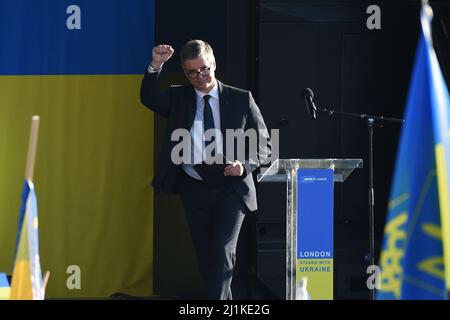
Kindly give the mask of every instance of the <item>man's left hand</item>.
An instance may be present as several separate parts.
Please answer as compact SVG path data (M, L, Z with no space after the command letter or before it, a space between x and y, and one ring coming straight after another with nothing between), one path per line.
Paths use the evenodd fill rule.
M244 172L244 168L241 162L236 160L225 168L224 173L225 176L241 176Z

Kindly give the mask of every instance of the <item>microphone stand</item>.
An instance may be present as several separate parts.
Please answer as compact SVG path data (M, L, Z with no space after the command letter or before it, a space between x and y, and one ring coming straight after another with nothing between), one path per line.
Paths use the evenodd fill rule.
M374 212L375 204L374 193L373 160L373 140L374 128L376 124L386 122L403 124L406 120L395 118L386 118L382 116L376 116L365 114L360 114L336 111L331 109L321 108L316 107L314 111L326 113L330 116L337 115L358 118L366 120L369 138L369 188L368 192L369 208L369 263L373 266L375 265L374 250L374 245L375 241L374 236ZM375 300L375 289L370 289L370 300ZM315 118L315 112L313 112L313 118Z

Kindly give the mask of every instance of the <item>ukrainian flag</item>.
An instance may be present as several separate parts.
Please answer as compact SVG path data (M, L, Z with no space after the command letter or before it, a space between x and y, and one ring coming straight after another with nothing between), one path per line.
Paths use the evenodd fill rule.
M450 161L450 103L449 94L432 45L431 27L432 11L428 5L424 3L421 14L421 29L406 109L406 122L402 131L388 213L380 262L382 270L381 277L381 288L377 293L377 299L447 299L450 286L450 228L449 221L450 177L449 173Z
M0 130L0 251L6 255L0 261L0 270L10 270L13 263L17 224L17 205L16 199L22 187L30 118L34 115L40 115L39 145L33 182L39 187L39 245L43 269L51 271L51 280L46 290L46 298L104 298L120 291L135 296L150 296L153 291L153 190L151 186L153 175L153 114L143 107L139 98L139 90L144 71L148 68L154 43L155 11L155 0L56 0L0 0ZM67 283L76 275L69 272L75 268L79 271L80 288L73 288Z
M38 221L37 202L35 193L33 183L29 181L25 181L24 190L22 197L23 201L19 221L19 240L14 264L11 288L11 299L18 300L44 300L44 293L42 283L42 278L39 253L38 228Z

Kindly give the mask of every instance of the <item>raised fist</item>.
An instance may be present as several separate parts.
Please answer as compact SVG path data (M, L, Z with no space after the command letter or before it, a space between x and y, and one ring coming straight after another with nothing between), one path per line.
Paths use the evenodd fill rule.
M174 52L174 49L169 45L158 45L153 48L152 53L152 60L151 64L153 68L158 69L162 66L164 62L165 62L171 58Z

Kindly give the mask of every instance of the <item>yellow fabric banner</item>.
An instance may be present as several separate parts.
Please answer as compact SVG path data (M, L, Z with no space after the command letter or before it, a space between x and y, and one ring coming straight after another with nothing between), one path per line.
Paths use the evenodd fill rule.
M88 298L105 297L117 292L140 296L150 296L153 290L153 192L150 184L153 174L153 115L140 105L139 94L141 75L97 75L65 76L0 76L0 253L0 271L11 273L26 155L30 117L35 114L41 117L40 132L37 151L34 183L39 204L39 235L42 272L49 270L51 274L46 291L46 298Z

